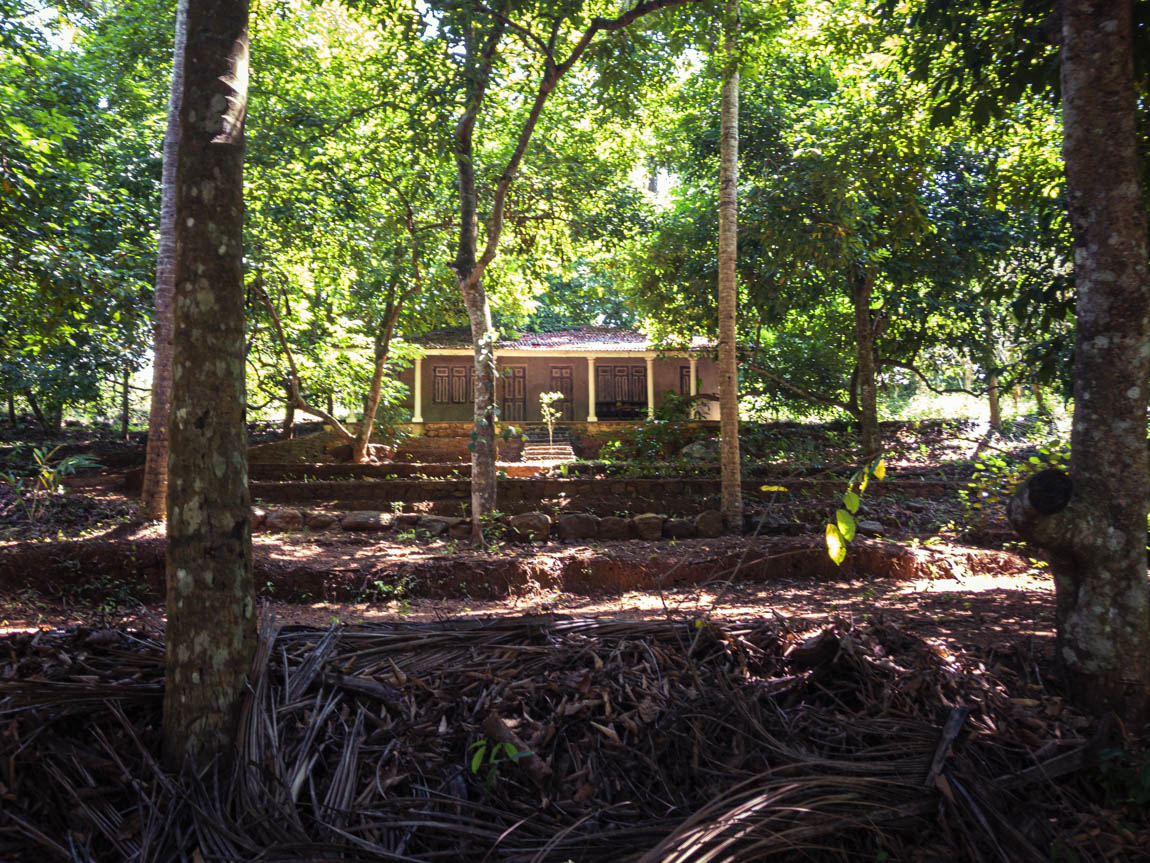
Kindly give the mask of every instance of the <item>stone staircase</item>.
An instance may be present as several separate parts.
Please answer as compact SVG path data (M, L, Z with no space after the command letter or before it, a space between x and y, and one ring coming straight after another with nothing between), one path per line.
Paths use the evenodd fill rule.
M548 432L545 426L532 426L525 429L525 440L522 456L523 461L528 462L546 461L551 462L574 462L576 458L568 431L562 428L556 428L549 442Z

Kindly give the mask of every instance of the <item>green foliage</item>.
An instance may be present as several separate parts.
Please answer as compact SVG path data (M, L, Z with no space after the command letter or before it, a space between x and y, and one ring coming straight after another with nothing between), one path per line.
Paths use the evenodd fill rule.
M1070 457L1069 441L1055 440L1040 446L1035 454L1021 461L1006 453L989 453L976 462L970 480L956 493L964 510L964 521L967 531L978 532L986 529L996 518L1001 518L1007 504L1019 486L1040 471L1052 468L1066 470Z
M826 524L825 541L828 555L837 565L841 565L846 556L848 544L855 538L857 526L855 517L859 510L862 498L871 477L881 481L886 475L886 466L884 458L880 456L854 473L848 482L847 488L842 497L843 508L836 509L834 520Z
M47 451L41 448L32 448L33 467L24 474L15 470L0 472L0 482L13 488L18 503L31 524L38 523L44 514L48 503L53 495L63 495L66 489L61 480L79 471L99 468L99 463L87 455L74 455L65 457L54 463L50 460L60 448L59 446Z
M492 743L485 739L481 739L472 743L467 749L469 770L473 775L478 776L486 769L484 782L488 787L492 786L500 769L505 765L514 764L531 753L525 750L520 750L511 743L501 742Z

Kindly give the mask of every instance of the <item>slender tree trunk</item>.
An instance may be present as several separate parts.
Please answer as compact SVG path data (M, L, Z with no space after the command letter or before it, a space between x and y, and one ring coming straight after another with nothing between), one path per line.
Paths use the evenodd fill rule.
M721 435L721 507L727 532L741 532L743 525L739 439L737 345L736 319L738 299L737 276L738 134L739 92L738 47L739 9L738 0L728 0L725 27L726 66L721 96L721 111L719 201L719 283L718 287L719 317L718 361Z
M248 41L246 0L189 0L177 178L176 281L168 509L166 676L163 709L163 754L171 769L188 762L199 765L230 752L241 700L257 641L247 476L247 435L245 426L244 297L242 261L244 119L247 97Z
M51 434L51 430L47 420L39 404L32 391L30 389L25 391L25 396L36 420L41 429L46 435Z
M130 415L130 383L131 369L126 364L122 373L121 404L121 435L122 439L127 440L129 435Z
M1001 431L1002 425L999 378L997 372L997 363L995 347L995 336L989 308L984 308L982 312L985 347L983 362L987 377L987 391L989 407L989 427L995 432Z
M1035 400L1037 413L1041 416L1046 416L1050 413L1049 408L1045 401L1042 388L1037 382L1032 385L1032 392Z
M169 413L171 404L173 301L175 270L175 216L176 174L179 140L179 119L182 95L188 0L179 0L177 7L173 64L168 104L167 125L163 145L163 159L161 183L161 204L154 301L153 368L145 466L141 492L141 516L149 521L164 518L166 512L167 472L169 437Z
M494 27L481 48L472 40L468 48L467 108L456 129L454 146L460 204L460 233L456 256L452 265L469 319L474 353L474 426L471 445L472 455L471 489L472 541L482 543L482 518L495 509L497 491L495 415L495 337L490 308L482 282L482 271L478 266L478 207L474 155L474 128L503 28L501 24Z
M1042 481L1053 483L1054 471L1041 473L1011 504L1011 520L1022 535L1051 550L1056 592L1057 655L1071 695L1079 704L1096 711L1116 710L1134 727L1150 719L1150 598L1147 587L1146 529L1150 493L1147 457L1147 383L1150 378L1150 281L1147 276L1147 224L1139 174L1132 54L1132 16L1130 0L1063 0L1061 66L1064 143L1069 210L1074 238L1077 317L1071 469L1064 496L1043 495Z
M286 440L290 440L294 438L294 429L296 405L294 398L294 389L290 382L285 384L286 393L284 418L281 430L281 439Z
M865 457L873 457L881 451L882 444L878 421L875 352L875 340L870 311L870 306L875 276L874 268L858 264L852 275L852 298L855 322L857 385L858 389L858 406L860 425L860 444Z
M7 406L9 422L14 429L18 423L15 404L15 397L13 392L9 391L7 394Z

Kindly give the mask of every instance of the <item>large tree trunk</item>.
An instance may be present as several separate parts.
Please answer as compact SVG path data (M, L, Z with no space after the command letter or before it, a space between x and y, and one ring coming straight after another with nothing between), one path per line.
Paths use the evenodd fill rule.
M881 451L882 444L878 422L875 350L875 337L870 310L875 274L873 267L858 264L853 270L851 289L855 326L857 389L860 426L860 444L864 457L871 458Z
M989 308L984 307L982 311L984 336L986 344L983 359L983 363L987 377L987 392L989 408L989 427L994 431L1001 431L1002 425L999 378L997 372L997 362L993 324Z
M1057 655L1071 698L1094 711L1116 710L1135 726L1150 718L1150 602L1148 598L1146 540L1148 500L1147 427L1147 383L1150 378L1150 282L1147 277L1147 224L1138 170L1135 97L1132 79L1132 25L1130 0L1064 0L1061 65L1064 141L1069 210L1074 237L1077 321L1074 384L1075 405L1068 501L1058 512L1036 500L1034 485L1012 503L1011 520L1022 535L1055 552L1052 564L1056 587Z
M230 751L245 683L257 642L246 459L244 337L244 294L242 260L244 121L247 91L248 44L246 0L190 0L177 178L176 281L168 509L166 681L163 708L163 754L170 768L188 762L201 765Z
M179 118L182 95L188 0L178 0L173 61L166 130L163 145L158 252L154 296L153 373L145 465L141 494L141 516L150 521L164 518L166 512L167 470L169 439L169 413L171 401L172 326L175 267L175 221L176 169L179 140Z
M728 0L725 40L726 64L721 99L719 234L719 281L718 288L719 322L718 363L721 436L721 508L727 532L741 532L743 524L739 441L737 344L736 323L738 296L736 267L737 259L738 118L739 104L738 35L739 13L738 0Z

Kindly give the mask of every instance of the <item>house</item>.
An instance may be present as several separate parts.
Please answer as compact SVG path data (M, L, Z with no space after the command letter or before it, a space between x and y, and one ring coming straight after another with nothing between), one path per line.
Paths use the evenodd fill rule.
M688 349L659 351L643 333L599 327L587 327L562 331L527 335L497 343L495 352L499 374L496 396L501 423L541 423L540 393L561 391L563 398L555 404L563 423L587 423L640 420L652 416L668 392L689 396L717 394L718 379L712 343L696 337ZM472 422L474 359L468 330L462 328L429 333L411 340L424 348L424 355L400 375L411 391L406 406L411 409L414 432L423 424ZM697 415L703 419L717 419L717 404L711 399L699 399Z

